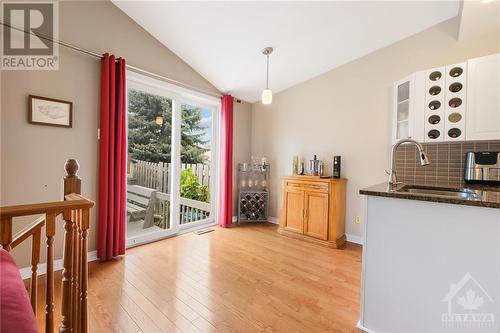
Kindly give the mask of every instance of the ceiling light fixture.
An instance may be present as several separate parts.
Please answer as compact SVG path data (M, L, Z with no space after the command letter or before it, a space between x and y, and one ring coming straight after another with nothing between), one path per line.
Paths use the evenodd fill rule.
M273 48L271 47L265 47L262 52L266 57L267 68L266 75L266 87L262 92L262 103L265 104L271 104L272 102L272 92L269 88L269 55L273 52Z

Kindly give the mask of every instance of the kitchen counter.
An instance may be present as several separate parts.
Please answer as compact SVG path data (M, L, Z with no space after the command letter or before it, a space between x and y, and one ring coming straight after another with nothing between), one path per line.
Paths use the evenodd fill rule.
M468 185L460 184L432 184L402 184L389 192L385 183L362 190L362 219L364 226L361 301L359 328L366 332L453 332L458 331L500 333L500 273L500 188ZM481 298L482 303L472 308L463 302L471 294ZM438 192L442 190L461 190L456 197L449 197L449 192ZM412 189L419 193L410 193Z
M411 184L407 183L395 186L391 191L386 183L376 185L366 188L360 190L360 194L373 196L388 197L412 200L445 203L461 205L495 208L500 209L500 187L480 185L474 185L462 183L445 183L437 184L433 183L432 185L423 183ZM405 190L404 187L409 188L416 187L419 189L435 191L466 191L474 196L473 198L462 198L436 194L420 193L413 193Z

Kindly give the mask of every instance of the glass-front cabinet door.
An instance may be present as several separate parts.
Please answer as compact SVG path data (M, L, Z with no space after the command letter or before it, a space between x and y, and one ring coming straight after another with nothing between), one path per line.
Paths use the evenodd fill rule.
M411 138L413 134L413 112L414 76L411 76L399 81L394 84L394 102L393 111L394 109L393 117L394 121L393 134L393 143L404 138Z

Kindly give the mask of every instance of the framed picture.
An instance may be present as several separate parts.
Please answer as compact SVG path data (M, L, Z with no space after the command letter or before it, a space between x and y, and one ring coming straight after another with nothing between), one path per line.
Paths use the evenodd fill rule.
M54 126L67 127L72 128L72 102L65 101L51 98L29 95L29 107L28 122L34 124L40 124Z

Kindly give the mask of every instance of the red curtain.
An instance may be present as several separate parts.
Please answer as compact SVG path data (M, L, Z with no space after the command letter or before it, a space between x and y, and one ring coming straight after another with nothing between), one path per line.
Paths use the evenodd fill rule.
M226 228L232 224L232 192L233 144L233 97L230 95L224 95L222 99L221 122L221 192L219 225Z
M99 175L98 242L97 254L99 259L107 260L125 253L126 211L126 143L126 133L125 102L126 98L125 77L125 60L106 53L101 60L101 99L100 110Z

